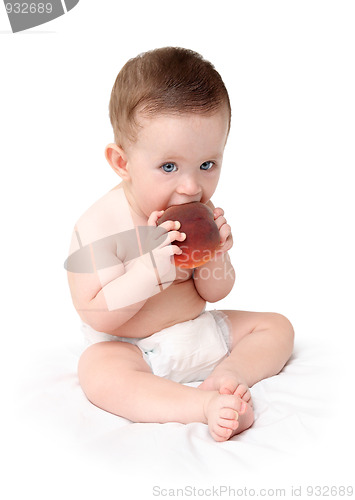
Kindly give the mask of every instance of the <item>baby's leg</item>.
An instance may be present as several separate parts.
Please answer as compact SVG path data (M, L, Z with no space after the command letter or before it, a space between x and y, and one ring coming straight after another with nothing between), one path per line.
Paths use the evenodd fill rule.
M284 316L274 313L262 313L228 310L223 312L228 316L231 326L232 343L230 356L221 362L207 379L199 387L205 390L217 390L222 394L237 394L250 403L250 393L248 389L257 382L280 372L292 353L294 333L291 323Z
M103 342L92 345L81 356L78 369L80 383L88 399L95 405L109 412L126 418L136 422L179 422L183 423L198 422L208 423L211 434L218 441L226 440L236 433L240 432L251 425L253 418L249 410L238 395L222 395L215 391L202 391L196 388L182 385L154 375L144 360L139 349L132 344L116 341L114 342Z

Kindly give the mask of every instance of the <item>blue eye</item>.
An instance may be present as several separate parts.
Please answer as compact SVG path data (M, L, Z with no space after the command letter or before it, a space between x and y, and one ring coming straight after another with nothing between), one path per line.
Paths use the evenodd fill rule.
M206 171L211 169L214 164L215 163L211 161L207 161L203 163L200 167L202 170L206 170Z
M161 167L166 173L170 173L174 171L176 171L177 168L175 164L173 163L167 163L161 166Z

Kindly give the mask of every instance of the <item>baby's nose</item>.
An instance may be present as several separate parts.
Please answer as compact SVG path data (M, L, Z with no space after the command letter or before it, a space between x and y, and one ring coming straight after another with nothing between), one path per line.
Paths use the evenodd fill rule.
M182 178L178 186L177 191L179 194L183 194L191 196L195 196L195 195L200 193L201 191L201 187L197 179L193 176L187 176L183 178Z

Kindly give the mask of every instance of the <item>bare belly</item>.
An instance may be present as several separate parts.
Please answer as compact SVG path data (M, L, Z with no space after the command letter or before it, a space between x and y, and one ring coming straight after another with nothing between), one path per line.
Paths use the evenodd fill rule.
M206 303L197 292L192 278L185 281L178 281L174 283L162 292L148 299L138 313L123 325L112 332L110 334L122 337L132 337L143 338L163 329L181 322L196 318L204 309Z

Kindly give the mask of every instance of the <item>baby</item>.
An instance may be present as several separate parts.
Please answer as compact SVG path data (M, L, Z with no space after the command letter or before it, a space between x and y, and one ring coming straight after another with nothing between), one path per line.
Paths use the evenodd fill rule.
M111 94L110 117L116 142L105 147L106 160L122 181L89 208L76 224L66 265L73 302L83 323L83 329L89 344L81 356L78 368L80 384L88 399L97 407L135 422L199 422L207 424L211 435L216 441L224 441L250 427L254 421L253 405L249 388L258 381L279 373L292 353L294 332L291 323L281 314L223 310L206 310L206 302L214 303L226 297L234 287L235 275L228 252L233 246L231 227L227 223L223 209L214 207L211 198L216 189L221 172L223 155L230 127L231 111L228 93L219 74L212 65L195 52L186 49L167 47L148 52L128 61L118 75ZM158 227L158 219L168 207L198 201L211 208L220 236L220 245L212 259L192 270L174 266L174 256L183 252L176 243L186 239L178 220L167 220Z

